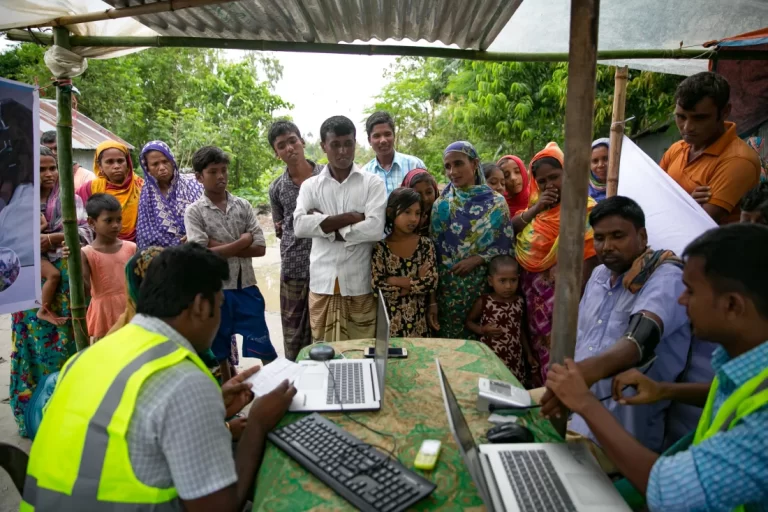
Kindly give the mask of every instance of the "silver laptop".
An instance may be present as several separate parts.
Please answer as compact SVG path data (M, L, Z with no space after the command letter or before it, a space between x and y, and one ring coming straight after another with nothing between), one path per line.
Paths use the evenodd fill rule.
M588 450L583 444L551 443L490 444L476 445L468 425L438 360L436 360L438 374L450 427L469 472L487 509L491 511L525 512L532 511L614 512L631 510Z
M376 329L375 355L373 359L336 359L324 362L309 360L304 360L298 363L304 369L294 383L297 393L289 409L294 412L325 411L345 411L378 410L382 408L389 343L390 323L383 295L379 290Z

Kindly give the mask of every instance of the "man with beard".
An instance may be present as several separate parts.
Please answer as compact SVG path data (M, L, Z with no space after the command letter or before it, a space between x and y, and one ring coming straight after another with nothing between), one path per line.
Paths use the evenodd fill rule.
M294 214L295 237L312 239L309 270L310 278L309 306L310 324L314 341L328 342L374 337L376 324L376 300L371 287L371 259L374 244L383 238L387 196L383 181L370 173L361 171L354 162L356 141L356 131L353 122L344 116L334 116L323 122L320 131L322 148L328 159L328 164L317 176L309 177L300 189Z
M646 447L659 453L663 450L668 402L639 406L623 406L611 399L611 376L633 366L641 364L653 380L669 382L677 380L686 368L691 348L691 332L684 308L677 301L684 290L682 278L682 262L671 251L653 250L648 247L644 213L638 204L628 197L615 196L600 203L591 211L589 220L594 231L595 249L601 265L594 270L588 282L580 304L575 359L593 393L621 424ZM575 414L571 421L569 429L597 442L583 418ZM658 345L652 347L643 346L654 338ZM553 395L549 391L544 400L548 403ZM699 418L695 416L691 422L692 429ZM648 365L655 352L656 360Z
M385 182L387 198L394 189L400 187L406 174L414 169L427 169L422 160L416 157L395 151L395 128L394 121L389 113L380 111L371 115L366 122L366 129L369 142L377 156L366 164L362 169L380 177Z
M309 320L308 298L309 292L309 261L312 239L295 237L293 216L300 188L307 179L320 173L323 167L306 159L304 151L305 143L297 126L292 122L280 119L271 125L268 135L268 140L277 157L286 164L285 172L275 179L268 188L276 236L280 239L281 266L280 303L285 353L285 357L291 360L295 360L300 350L312 342Z

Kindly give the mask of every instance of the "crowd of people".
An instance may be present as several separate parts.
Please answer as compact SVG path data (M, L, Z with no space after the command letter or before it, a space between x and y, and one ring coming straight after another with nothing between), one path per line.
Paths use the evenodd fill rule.
M566 170L563 151L552 141L526 163L514 154L484 165L472 143L458 140L445 147L442 171L449 182L443 190L419 158L397 152L395 122L385 111L370 115L365 128L376 157L362 167L355 163L356 127L346 116L332 116L320 126L321 145L329 162L324 166L306 159L300 128L282 119L271 126L267 141L286 168L268 189L281 257L280 302L285 356L293 360L310 343L375 337L378 291L385 297L392 337L475 339L489 346L526 388L540 388L543 415L559 416L564 405L575 412L569 424L571 440L588 443L606 471L623 475L653 510L730 510L744 504L768 511L768 462L760 443L766 443L768 336L768 299L763 260L768 236L768 190L759 155L736 135L736 126L726 121L730 108L728 83L715 73L699 73L680 83L674 116L683 138L666 152L660 165L721 227L701 236L681 255L649 245L643 209L629 197L606 197L609 139L593 142L590 170ZM181 498L187 508L234 510L246 497L261 459L265 436L283 414L296 390L286 384L255 402L247 418L233 417L252 398L242 381L255 370L236 375L236 333L243 337L242 355L268 363L277 358L251 259L266 254L265 238L251 204L227 191L228 154L213 145L200 148L192 158L194 174L181 174L169 147L159 140L145 144L138 159L145 177L134 174L129 149L111 141L98 146L92 179L84 173L76 197L84 276L90 301L86 322L94 345L69 365L46 414L58 418L42 425L46 454L34 444L29 474L56 487L54 472L43 461L74 456L70 446L54 446L55 429L78 428L73 416L91 416L100 404L78 399L76 385L95 373L104 377L93 384L104 391L132 358L160 351L159 360L129 392L133 418L120 435L127 441L135 476L110 475L128 490L140 487L172 488L173 492L140 495L153 504ZM22 435L27 435L24 411L43 376L59 370L75 352L54 141L44 135L41 153L41 251L45 256L43 308L13 314L11 404ZM574 361L551 365L550 358L563 178L565 172L589 172L581 299ZM214 388L205 368L216 368L222 387ZM240 440L234 461L227 446L233 438ZM679 448L692 431L692 447ZM130 501L121 493L111 501Z

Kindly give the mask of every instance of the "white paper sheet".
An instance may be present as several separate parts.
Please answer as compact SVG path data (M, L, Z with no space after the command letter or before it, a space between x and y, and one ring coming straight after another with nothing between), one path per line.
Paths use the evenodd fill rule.
M299 377L303 370L303 367L287 359L280 357L264 367L245 381L252 384L252 391L256 397L262 396L270 392L286 379L292 383Z

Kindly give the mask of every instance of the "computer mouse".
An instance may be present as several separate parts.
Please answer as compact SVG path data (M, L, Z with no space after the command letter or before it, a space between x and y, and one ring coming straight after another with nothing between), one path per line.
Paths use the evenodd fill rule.
M332 346L324 345L319 345L310 349L309 354L310 359L317 361L327 361L333 359L335 356L335 351Z
M489 429L486 435L488 442L496 444L503 443L530 443L534 442L534 437L530 430L523 426L512 422L507 422Z

